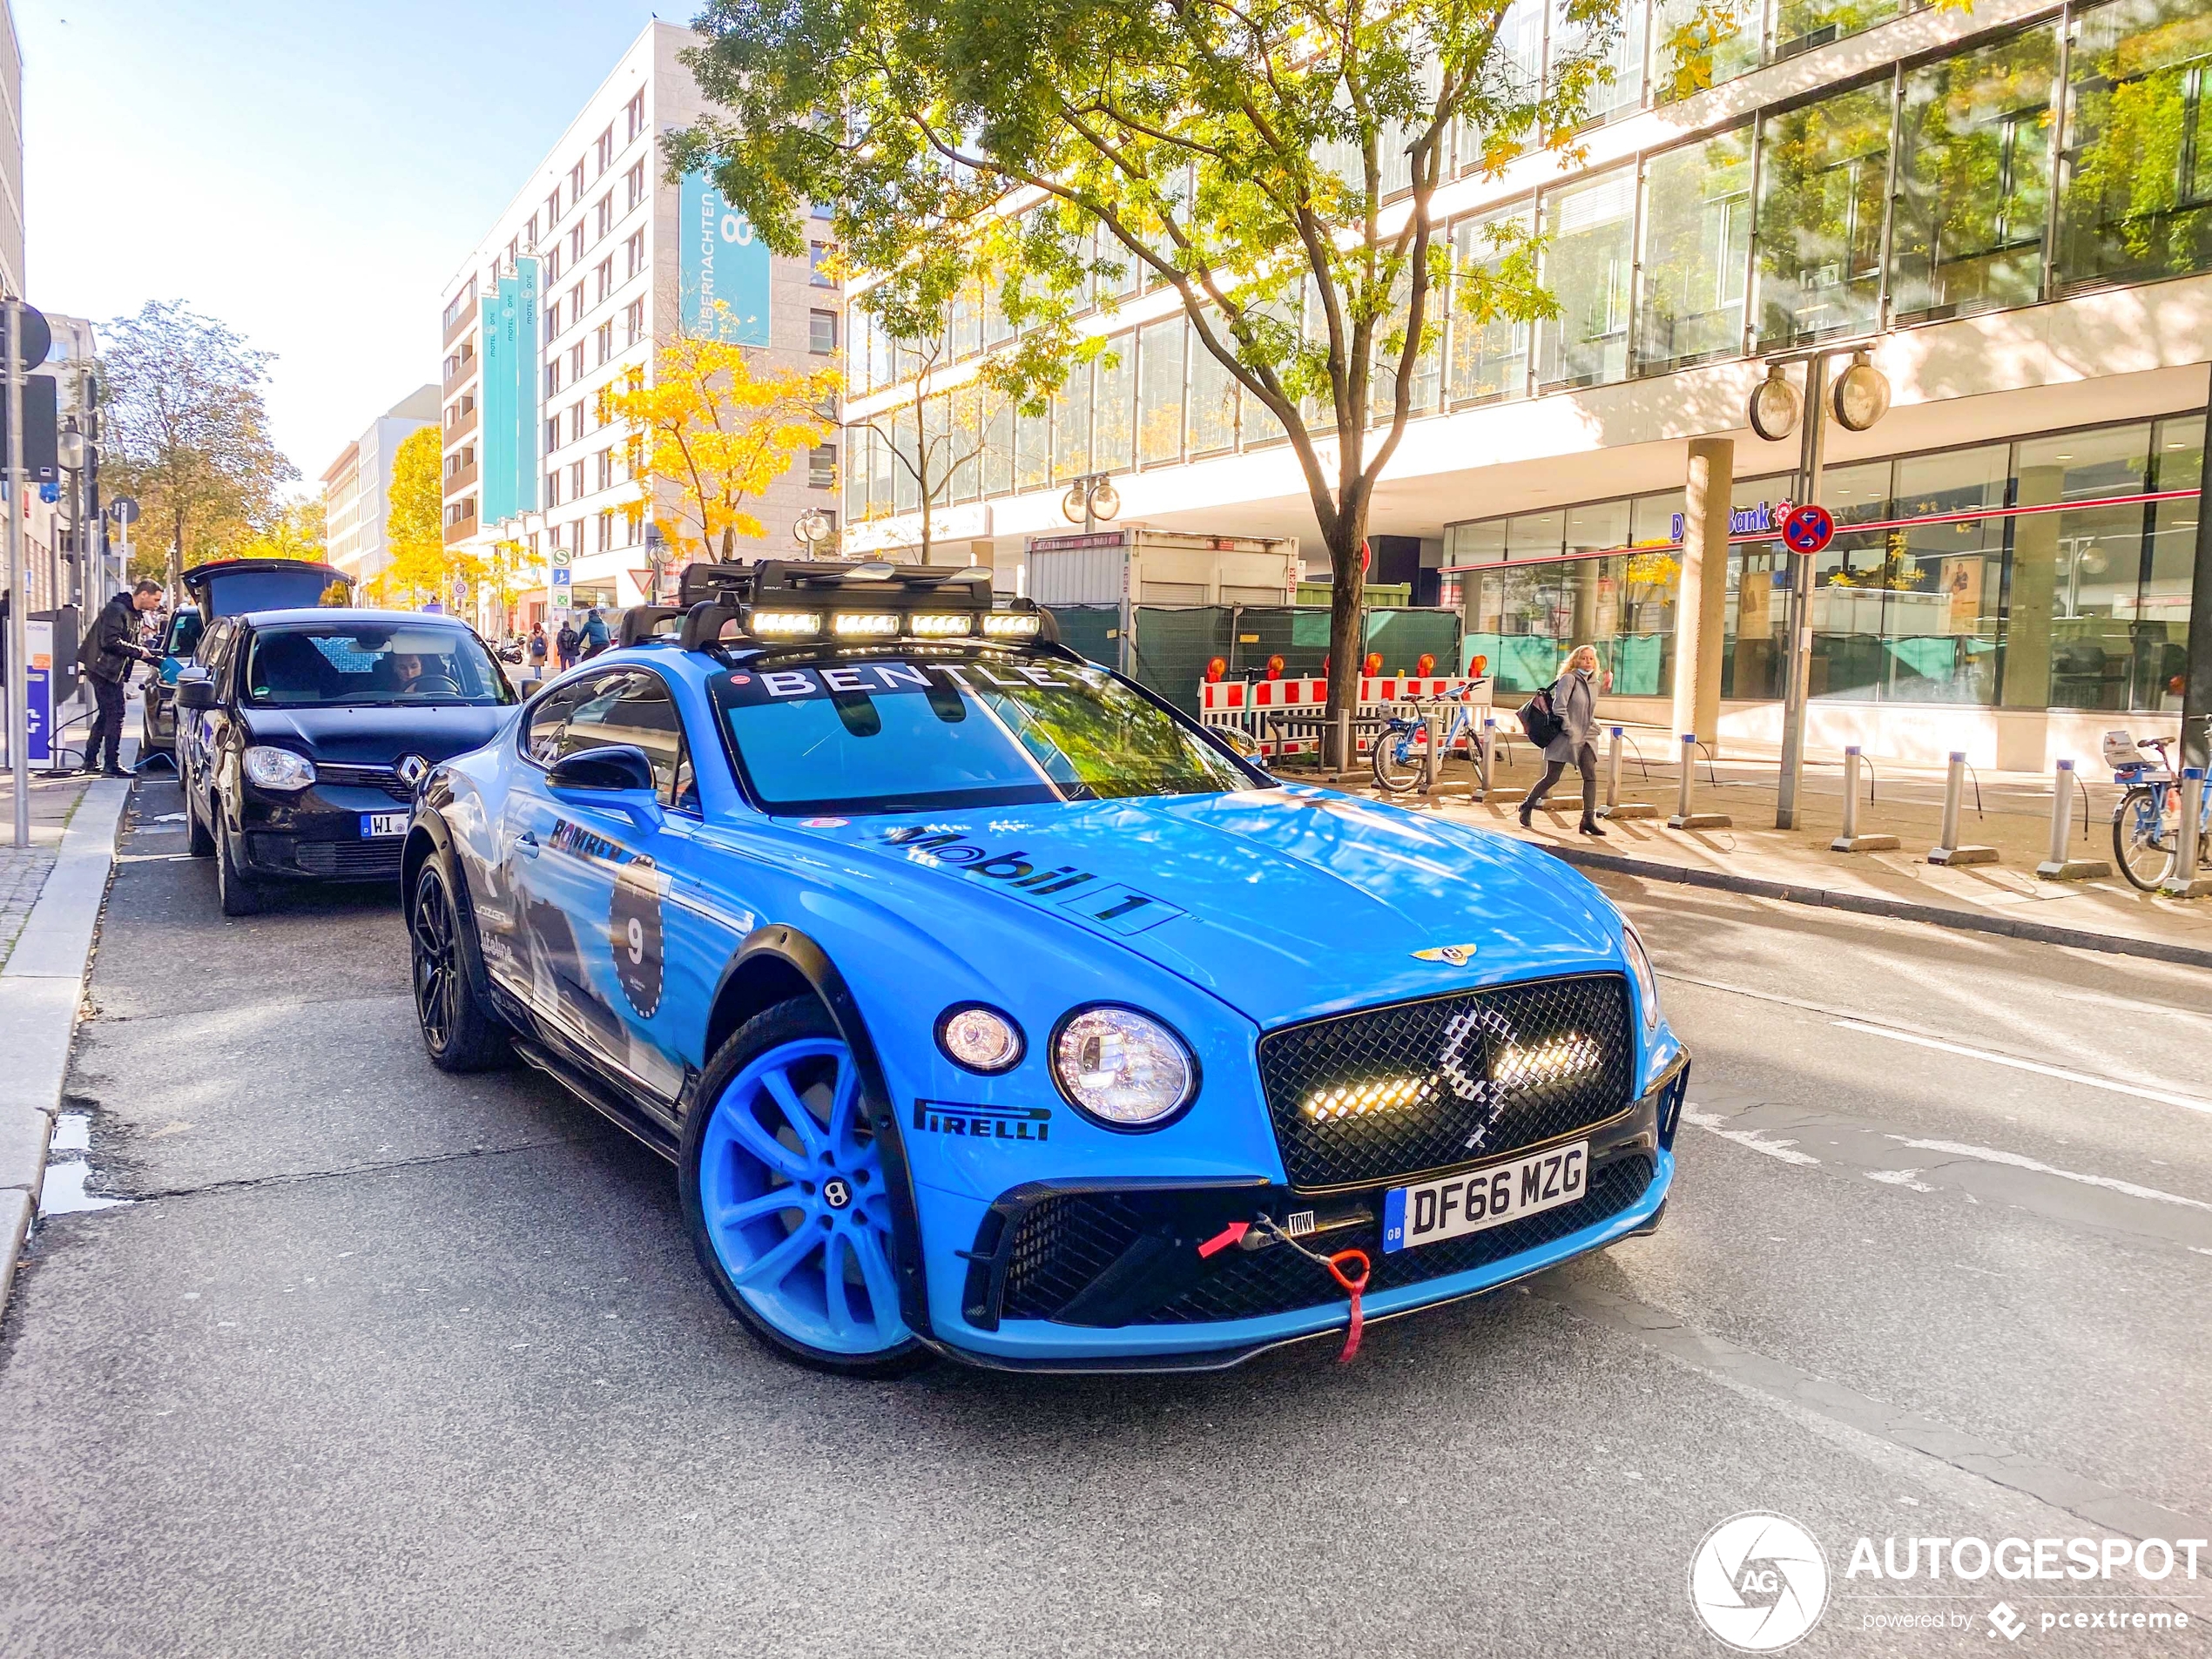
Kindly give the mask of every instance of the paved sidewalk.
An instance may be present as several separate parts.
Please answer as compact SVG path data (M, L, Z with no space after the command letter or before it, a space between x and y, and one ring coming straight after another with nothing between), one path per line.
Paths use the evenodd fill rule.
M1518 801L1542 769L1525 740L1501 750L1491 800L1472 800L1472 770L1462 761L1448 765L1434 810L1542 844L1569 861L1655 880L1687 882L1959 927L2212 967L2212 900L2182 901L2140 893L2118 874L2084 880L2046 880L2033 872L2047 854L2054 785L2047 775L1984 772L1966 791L1959 840L1995 848L1997 861L1943 867L1926 861L1939 838L1945 779L1942 770L1878 761L1862 781L1858 833L1896 835L1897 849L1846 853L1831 850L1844 816L1840 757L1824 755L1807 766L1797 831L1775 830L1776 764L1771 754L1743 753L1696 764L1693 810L1727 815L1729 827L1674 831L1665 825L1677 805L1679 767L1644 733L1645 765L1624 755L1620 800L1652 808L1653 816L1608 820L1603 840L1579 834L1579 781L1571 772L1555 787L1561 810L1539 810L1531 832L1517 827ZM2111 815L2119 794L2106 772L2085 769L2075 794L2070 856L2113 863Z
M0 887L23 913L8 916L4 967L0 967L0 1308L4 1308L17 1260L36 1210L98 926L112 866L118 828L132 788L126 781L65 779L32 785L34 819L40 844L29 850L5 849L10 861L0 862Z
M32 846L24 849L4 844L11 840L14 797L12 774L0 769L0 964L4 964L17 936L35 905L53 864L67 823L91 779L80 773L50 779L34 776L30 789Z

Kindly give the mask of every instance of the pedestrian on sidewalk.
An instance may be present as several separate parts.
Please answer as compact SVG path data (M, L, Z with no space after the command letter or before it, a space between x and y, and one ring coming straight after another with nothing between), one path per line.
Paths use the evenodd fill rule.
M576 665L579 644L579 637L576 629L570 622L563 620L555 638L559 670L564 672Z
M597 606L590 609L581 633L582 658L588 660L610 648L612 637L608 624Z
M527 647L527 653L532 678L540 680L543 678L548 652L548 644L543 623L533 623Z
M85 760L86 771L98 769L101 747L105 745L107 759L103 775L112 777L128 776L120 765L119 753L128 676L133 662L157 662L156 654L137 642L141 615L158 609L162 601L163 585L151 579L141 579L131 592L118 591L94 619L80 649L79 664L93 687L97 712L91 727Z
M1547 765L1543 778L1523 800L1518 816L1522 828L1532 828L1532 815L1569 764L1578 766L1582 782L1581 833L1601 837L1606 833L1595 819L1597 782L1595 698L1598 692L1599 659L1594 646L1586 643L1575 648L1558 679L1548 688L1549 700L1561 728L1543 750Z

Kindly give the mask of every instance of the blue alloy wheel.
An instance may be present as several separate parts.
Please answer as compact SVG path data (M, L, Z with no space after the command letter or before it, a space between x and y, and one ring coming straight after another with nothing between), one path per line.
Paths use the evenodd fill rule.
M696 1140L696 1225L711 1253L718 1286L747 1323L800 1358L839 1370L900 1369L921 1351L901 1317L895 1274L892 1201L863 1103L860 1074L849 1049L816 1006L786 1004L752 1021L730 1044L738 1053L733 1075L712 1095Z

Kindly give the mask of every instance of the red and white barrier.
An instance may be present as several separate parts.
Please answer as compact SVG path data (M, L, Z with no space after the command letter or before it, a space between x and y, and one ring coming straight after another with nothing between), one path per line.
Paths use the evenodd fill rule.
M1201 684L1201 724L1238 730L1265 756L1318 752L1318 738L1303 735L1281 740L1271 734L1270 715L1291 714L1318 718L1326 710L1327 684L1322 678L1251 681L1225 680ZM1489 707L1493 681L1455 677L1377 676L1360 678L1358 715L1369 718L1412 709L1413 700L1463 699L1473 707ZM1473 734L1464 732L1450 747L1460 752L1470 752ZM1357 751L1365 753L1371 744L1363 733L1355 738Z

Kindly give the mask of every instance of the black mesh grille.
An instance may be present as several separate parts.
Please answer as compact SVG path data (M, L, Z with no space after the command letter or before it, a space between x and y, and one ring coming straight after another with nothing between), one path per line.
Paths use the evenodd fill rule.
M1004 1318L1051 1318L1138 1238L1146 1219L1116 1194L1059 1194L1032 1206L1023 1216L1010 1248L1003 1305Z
M1028 1209L1016 1227L1005 1283L1004 1317L1051 1319L1149 1228L1171 1224L1152 1213L1143 1195L1096 1193L1055 1195ZM1369 1252L1372 1264L1372 1290L1381 1291L1469 1271L1546 1244L1622 1212L1644 1196L1655 1172L1651 1157L1638 1152L1615 1157L1595 1170L1588 1194L1575 1203L1466 1237L1387 1255L1381 1253L1377 1227L1332 1232L1319 1244L1325 1251L1358 1247ZM1258 1251L1228 1251L1211 1275L1128 1322L1143 1325L1205 1323L1259 1317L1342 1301L1343 1296L1319 1266L1280 1245Z
M1507 1153L1609 1118L1631 1104L1632 1061L1627 981L1619 974L1594 974L1516 985L1369 1009L1268 1033L1258 1045L1260 1072L1285 1169L1295 1190L1325 1190L1408 1177Z
M357 841L301 841L296 848L297 867L308 873L349 880L395 877L400 872L403 844L401 838L395 837Z

